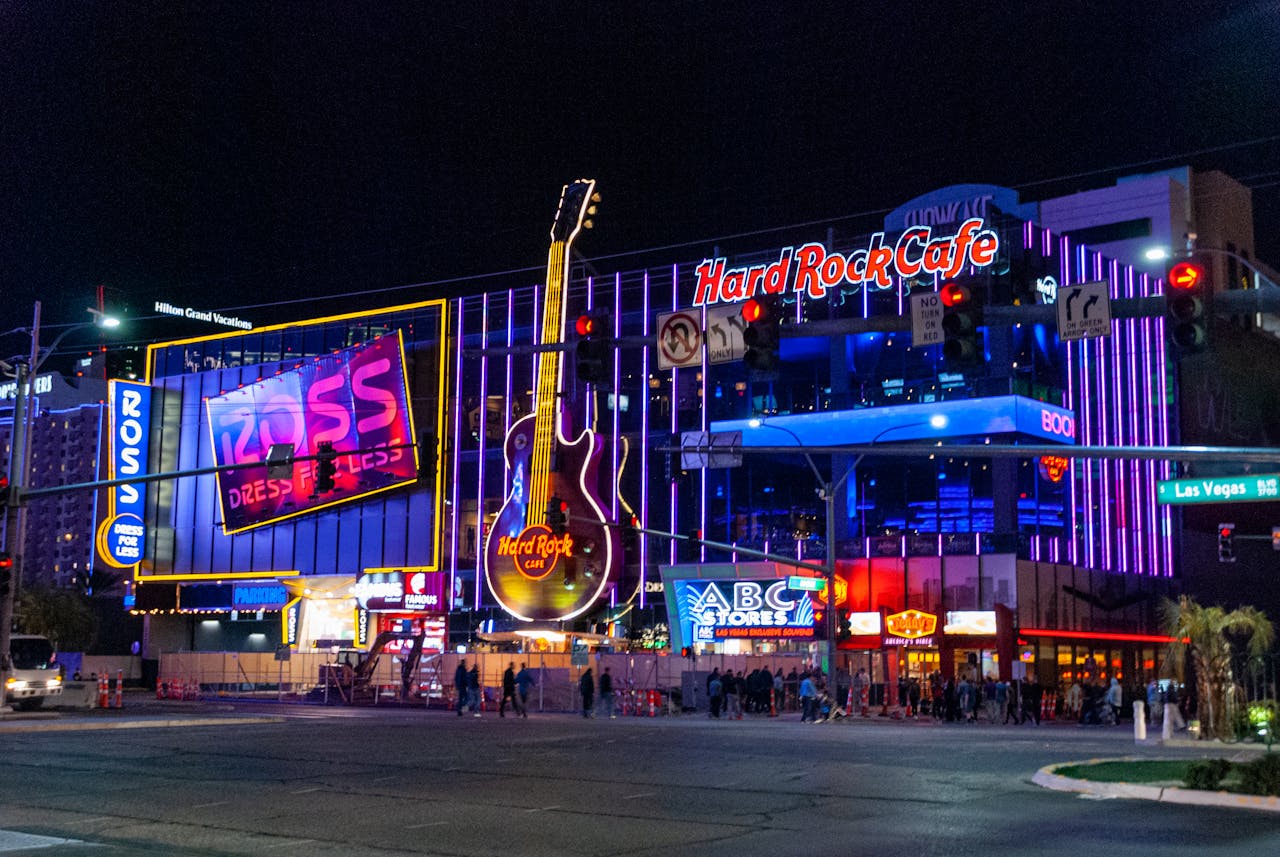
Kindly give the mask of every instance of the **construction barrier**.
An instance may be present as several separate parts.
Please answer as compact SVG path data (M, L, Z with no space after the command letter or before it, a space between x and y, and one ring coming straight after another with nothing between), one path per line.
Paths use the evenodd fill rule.
M118 709L123 708L123 669L118 669L117 674L115 694L114 707Z
M98 678L98 707L103 708L109 707L109 693L108 680L105 670Z
M1055 711L1057 694L1054 692L1048 692L1043 694L1042 699L1040 716L1041 720L1046 720L1051 721L1055 719Z

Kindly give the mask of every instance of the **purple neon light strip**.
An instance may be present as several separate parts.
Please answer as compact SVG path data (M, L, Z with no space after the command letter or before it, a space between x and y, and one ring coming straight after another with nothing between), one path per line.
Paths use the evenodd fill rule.
M675 484L671 484L668 488L670 513L669 518L669 532L675 533L678 519L678 497ZM678 266L673 264L672 269L671 300L671 311L675 311L679 308L678 281ZM678 408L672 406L668 431L670 436L674 437L678 427L677 416ZM670 378L672 398L673 402L678 388L678 377L679 369L672 369ZM676 564L676 540L672 539L668 544L669 564Z
M649 456L650 398L648 394L648 382L650 371L650 349L646 348L642 350L641 365L641 419L640 470L641 474L649 474ZM640 564L639 595L639 604L642 610L647 602L645 590L649 550L648 536L642 533L639 538ZM647 337L650 332L650 286L649 271L645 269L643 276L642 307L642 333ZM647 477L639 480L640 486L640 506L638 510L642 527L648 528L649 490Z
M482 409L481 421L481 428L478 439L478 445L476 497L484 498L487 432L485 428L488 413ZM489 341L490 327L488 323L490 304L490 294L486 292L482 297L482 321L481 342L482 349L487 349ZM489 373L489 357L482 353L480 360L480 381L481 389L486 394L482 399L481 409L486 408ZM482 603L482 594L485 587L481 585L480 565L478 562L473 597L473 609L479 609ZM484 514L483 503L477 503L476 522L477 533L484 533ZM508 290L508 305L511 301L511 294Z
M457 350L453 357L453 437L462 437L462 339L463 323L466 319L467 298L458 298L458 318L456 330ZM458 591L457 585L458 571L458 532L461 519L461 506L458 502L458 493L462 489L454 477L452 494L453 498L453 507L448 511L453 528L453 555L449 563L449 608L454 608L453 594ZM462 444L453 441L453 472L458 474L462 455Z

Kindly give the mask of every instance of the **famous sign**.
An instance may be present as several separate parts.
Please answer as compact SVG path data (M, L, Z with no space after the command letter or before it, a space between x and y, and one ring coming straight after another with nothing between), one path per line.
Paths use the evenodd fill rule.
M883 232L872 235L867 246L845 254L830 252L819 242L784 248L775 263L728 269L725 258L703 260L696 268L695 306L740 302L753 297L784 294L788 290L803 294L812 299L824 299L828 291L846 284L881 289L892 288L895 277L936 277L944 279L956 277L970 268L982 268L992 265L999 252L999 236L995 231L984 228L985 220L973 217L962 224L955 233L936 235L932 226L914 226L903 232L893 244L887 244Z

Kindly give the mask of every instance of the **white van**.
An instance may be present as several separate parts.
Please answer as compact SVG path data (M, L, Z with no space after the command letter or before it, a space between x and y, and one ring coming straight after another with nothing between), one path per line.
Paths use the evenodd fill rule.
M46 698L62 695L63 681L52 644L46 637L34 635L13 634L10 643L11 667L4 692L4 702L20 709L29 710L40 707Z

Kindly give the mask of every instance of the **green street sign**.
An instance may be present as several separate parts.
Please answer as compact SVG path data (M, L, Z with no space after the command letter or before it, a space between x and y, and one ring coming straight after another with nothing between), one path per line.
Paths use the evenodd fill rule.
M1157 502L1164 504L1190 504L1271 501L1280 500L1280 474L1271 473L1226 477L1212 477L1161 481L1157 483Z
M787 579L787 588L791 590L810 591L817 592L825 590L826 586L826 580L819 577L797 576L789 576Z

